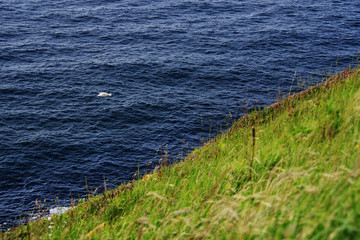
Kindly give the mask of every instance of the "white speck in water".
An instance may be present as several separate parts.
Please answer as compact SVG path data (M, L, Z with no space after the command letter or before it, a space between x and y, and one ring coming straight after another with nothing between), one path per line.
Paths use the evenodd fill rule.
M99 97L109 97L113 95L111 93L101 92L96 96Z

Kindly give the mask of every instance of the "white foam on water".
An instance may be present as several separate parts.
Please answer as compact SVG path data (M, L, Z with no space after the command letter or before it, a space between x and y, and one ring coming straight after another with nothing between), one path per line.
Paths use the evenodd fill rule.
M66 212L67 211L71 209L71 207L54 207L56 208L51 208L49 211L49 216L50 214L49 218L50 217L54 215L59 215Z

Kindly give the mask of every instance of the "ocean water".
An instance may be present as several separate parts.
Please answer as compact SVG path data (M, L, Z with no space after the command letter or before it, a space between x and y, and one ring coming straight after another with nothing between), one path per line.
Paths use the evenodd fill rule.
M0 228L4 229L16 223L16 218L34 209L36 200L50 204L68 205L71 197L77 199L87 195L86 187L101 192L105 180L108 187L114 187L133 178L136 171L149 171L158 163L162 152L168 151L172 159L181 159L192 149L243 114L244 104L250 103L254 106L265 106L274 102L279 90L287 91L295 86L293 75L321 79L325 71L337 71L356 63L360 48L360 2L356 0L307 0L303 1L275 0L101 0L52 0L0 0ZM98 92L112 93L111 97L97 97Z

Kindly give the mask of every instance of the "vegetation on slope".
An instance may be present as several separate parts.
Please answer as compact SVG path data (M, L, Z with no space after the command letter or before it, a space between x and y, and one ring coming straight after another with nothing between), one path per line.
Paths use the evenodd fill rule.
M324 84L310 89L304 93L295 95L261 111L254 112L236 122L229 131L196 150L183 161L171 166L166 165L141 179L94 197L61 215L35 222L18 228L9 233L3 233L2 238L61 239L202 239L352 239L360 238L360 69L346 71L331 78Z

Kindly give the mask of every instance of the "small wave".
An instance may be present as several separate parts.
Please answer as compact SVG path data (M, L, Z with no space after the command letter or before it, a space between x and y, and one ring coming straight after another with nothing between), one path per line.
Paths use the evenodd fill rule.
M66 212L67 211L71 209L71 207L53 207L55 208L51 208L49 211L49 217L53 216L54 215L59 215Z
M82 22L87 23L91 22L94 23L101 22L102 20L101 18L93 16L85 15L77 15L79 16L75 16L72 20L73 22L80 23Z

